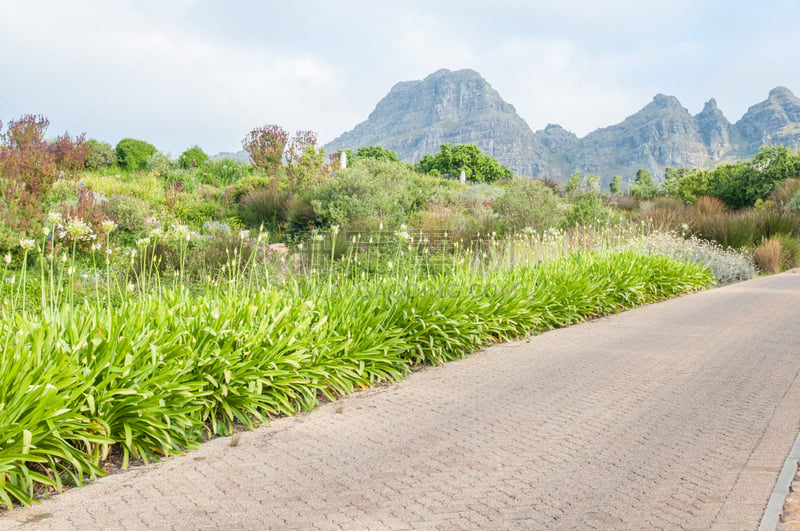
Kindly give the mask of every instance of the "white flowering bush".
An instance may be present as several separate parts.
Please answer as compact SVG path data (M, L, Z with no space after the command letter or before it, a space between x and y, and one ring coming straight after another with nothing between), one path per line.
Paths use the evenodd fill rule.
M703 265L709 268L718 284L723 284L742 281L753 278L757 271L751 256L743 250L726 249L716 243L700 239L694 236L686 238L673 232L654 232L648 235L643 236L631 243L630 247L639 249L649 254L668 256L681 261L686 261Z

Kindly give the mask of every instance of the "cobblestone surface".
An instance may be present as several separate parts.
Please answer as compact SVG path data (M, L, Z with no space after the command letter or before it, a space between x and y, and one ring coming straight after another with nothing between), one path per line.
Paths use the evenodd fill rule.
M528 340L495 346L461 361L417 372L401 383L359 393L300 416L275 420L271 426L242 434L235 446L230 438L214 440L189 454L107 478L0 517L0 529L534 529L756 529L785 458L800 428L800 274L783 274L701 293L544 334Z

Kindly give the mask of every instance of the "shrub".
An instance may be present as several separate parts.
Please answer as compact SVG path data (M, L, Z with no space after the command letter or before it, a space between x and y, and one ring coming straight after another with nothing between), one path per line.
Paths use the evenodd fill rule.
M85 169L89 148L85 138L85 133L78 136L73 140L67 132L63 135L57 137L51 148L53 150L56 166L58 170L68 175L72 176Z
M182 153L177 160L178 167L185 169L197 168L210 160L208 156L199 146L195 145Z
M121 195L113 195L108 198L106 209L108 216L115 220L118 225L115 236L121 244L128 245L133 245L137 239L147 232L155 220L151 215L148 205L142 200L132 197Z
M283 155L288 139L288 134L284 129L277 125L265 125L265 126L251 130L242 142L243 147L249 154L254 166L265 170L272 173L281 165Z
M789 200L784 203L784 207L788 210L798 212L796 211L800 211L800 190L798 190Z
M541 182L524 178L518 178L505 183L505 193L495 199L492 205L493 210L498 216L498 223L504 232L515 232L529 227L540 231L560 225L564 216L561 201L552 191Z
M780 272L783 252L781 241L776 238L767 238L754 250L754 259L757 266L763 271L775 274Z
M692 210L701 215L709 215L722 213L725 209L725 204L719 199L715 197L705 196L701 196L694 202Z
M87 154L86 152L85 168L89 170L96 170L109 167L115 165L117 161L116 151L110 144L93 139L89 139L86 143Z
M448 143L440 145L440 151L435 154L425 154L416 165L417 171L447 178L458 179L462 170L465 174L466 180L470 182L491 182L502 179L508 179L513 177L513 172L504 166L500 165L496 158L483 154L476 144L460 144L452 146Z
M800 178L789 178L778 185L775 189L768 197L769 200L781 205L783 205L790 200L800 192Z
M147 169L150 159L156 152L156 147L144 141L131 138L125 138L120 141L115 148L117 157L118 163L123 169L130 171L142 171Z
M240 217L248 227L255 228L263 225L266 230L274 231L285 226L287 219L287 205L290 199L290 195L287 191L283 191L270 188L257 188L243 196L239 202L238 211Z
M349 168L338 172L327 181L314 189L312 201L317 216L322 225L335 224L344 227L353 222L366 227L376 228L382 223L387 226L395 226L405 222L407 213L412 210L413 199L406 185L411 179L411 171L399 164L371 159L365 159L358 162Z
M232 186L228 186L225 191L227 196L230 196L234 202L240 202L244 196L256 190L275 187L276 183L273 179L260 175L248 175L235 182Z
M594 227L602 227L608 225L612 220L612 214L606 206L603 199L599 194L592 192L579 192L571 194L569 198L571 205L567 211L561 224L561 228L567 228L582 225L590 225Z
M747 280L755 276L755 268L750 257L746 252L723 248L718 243L706 241L693 236L685 238L673 232L655 232L636 240L629 245L633 248L642 250L649 254L668 256L681 261L687 261L706 266L711 270L716 282L722 284Z
M778 235L777 237L781 242L783 250L782 263L782 268L788 270L800 266L800 240L789 235Z

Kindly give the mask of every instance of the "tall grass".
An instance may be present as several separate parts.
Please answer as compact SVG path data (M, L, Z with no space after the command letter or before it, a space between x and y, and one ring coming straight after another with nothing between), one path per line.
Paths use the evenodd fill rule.
M252 427L271 418L313 408L323 396L330 399L382 381L399 380L415 367L459 358L490 343L539 332L709 286L713 277L703 265L617 248L625 235L592 231L532 233L503 241L489 235L479 247L454 242L446 254L406 231L375 237L374 245L361 245L366 236L346 238L336 231L312 239L280 276L258 265L265 239L260 236L246 260L234 255L217 274L195 284L179 270L172 276L159 274L156 254L134 274L117 281L110 260L100 262L106 273L97 277L102 286L78 296L73 287L60 287L59 282L73 283L74 255L61 266L38 247L42 268L41 302L34 308L23 303L29 294L3 287L0 309L0 405L0 504L32 503L37 484L60 490L63 476L78 484L101 473L99 464L113 452L122 455L123 468L132 458L147 461L194 448L204 436L230 433L237 424ZM140 257L154 241L140 247Z

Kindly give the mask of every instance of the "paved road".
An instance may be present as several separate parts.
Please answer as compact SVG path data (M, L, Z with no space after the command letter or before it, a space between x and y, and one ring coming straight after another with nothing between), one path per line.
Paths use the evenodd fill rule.
M0 518L0 528L49 529L260 529L265 528L382 529L386 528L495 529L756 529L777 476L800 427L800 274L789 273L692 295L492 348L461 361L418 372L398 384L360 393L296 418L279 419L270 426L242 434L237 446L220 438L187 455L111 477Z

